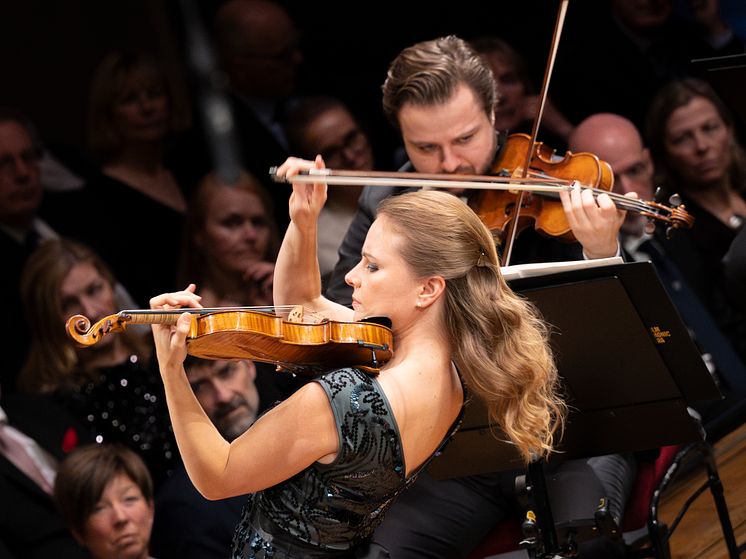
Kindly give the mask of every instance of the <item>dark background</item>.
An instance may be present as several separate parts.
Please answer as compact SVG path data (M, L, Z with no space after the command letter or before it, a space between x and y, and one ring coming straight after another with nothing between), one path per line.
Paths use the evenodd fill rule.
M26 0L5 4L0 17L0 104L15 106L28 114L40 129L42 137L52 143L83 149L88 86L95 66L109 50L122 47L149 48L165 61L179 94L175 102L186 108L193 101L188 86L181 0ZM526 58L536 84L541 84L559 4L558 0L476 1L437 2L384 0L376 2L316 2L287 0L283 2L301 29L304 58L301 93L327 93L341 97L381 135L394 135L380 114L380 88L388 64L401 49L417 41L454 33L467 39L483 34L497 34L513 44ZM603 0L571 0L558 53L558 62L584 65L584 60L563 61L562 43L593 26L607 6ZM721 0L721 11L740 36L746 36L746 3L741 0ZM194 0L206 23L220 0ZM593 67L588 72L603 72L609 69ZM677 9L686 16L682 3Z

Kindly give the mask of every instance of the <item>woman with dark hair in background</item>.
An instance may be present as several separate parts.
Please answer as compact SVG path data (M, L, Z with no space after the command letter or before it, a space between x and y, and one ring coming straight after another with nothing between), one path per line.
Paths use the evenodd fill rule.
M305 98L299 101L287 117L286 129L292 152L305 159L312 159L319 154L331 169L359 171L371 171L376 169L373 148L366 132L344 103L336 98L323 96ZM324 286L338 259L338 248L357 210L357 201L364 187L356 185L337 185L328 187L327 202L319 216L318 245L319 266Z
M539 103L539 96L529 74L524 57L502 38L491 36L481 36L468 41L473 49L481 55L492 71L497 84L498 100L495 110L495 129L502 133L532 133L533 122L538 113ZM555 106L549 98L545 105L541 128L537 139L553 149L564 151L574 126Z
M730 111L706 82L689 78L671 82L659 90L649 109L646 131L656 170L655 180L666 196L679 194L687 210L697 220L691 229L678 232L663 246L710 309L742 358L746 359L746 315L728 302L723 285L723 259L746 220L746 155L736 136L736 126Z
M154 516L154 491L153 482L147 466L137 454L121 445L111 444L93 444L77 448L63 460L56 481L54 496L58 507L71 531L80 544L87 548L92 559L148 559L150 539Z

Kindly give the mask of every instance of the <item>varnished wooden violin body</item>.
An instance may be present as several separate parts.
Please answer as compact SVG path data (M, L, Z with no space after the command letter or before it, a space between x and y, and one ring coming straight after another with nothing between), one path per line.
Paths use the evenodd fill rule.
M529 168L524 170L525 156L531 145L530 137L526 134L519 133L508 136L492 169L496 176L553 179L561 181L576 181L584 188L593 189L595 195L612 192L614 176L610 165L591 153L576 153L568 152L562 157L557 156L554 149L540 142L534 143L534 155L530 159ZM515 211L518 197L509 191L485 191L478 192L470 204L483 222L499 237L518 214L517 233L530 226L546 235L570 242L575 240L559 198L559 193L535 192L525 192L521 200L520 212ZM628 208L620 196L614 196L615 202L623 209L646 210L645 206Z
M301 322L302 316L296 309L285 318L275 313L273 308L259 310L254 308L213 308L207 309L142 310L126 310L106 317L91 325L90 320L82 315L76 315L69 318L66 324L67 334L83 347L95 345L106 335L125 330L127 324L174 324L184 312L192 314L192 323L187 338L187 350L190 355L208 359L247 359L275 364L280 368L293 373L309 375L344 366L357 367L375 374L392 356L393 334L384 319L356 322L340 322L325 320L315 323Z

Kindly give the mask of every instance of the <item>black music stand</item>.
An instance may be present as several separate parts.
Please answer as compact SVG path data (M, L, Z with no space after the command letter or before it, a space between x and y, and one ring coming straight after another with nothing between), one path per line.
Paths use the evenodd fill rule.
M688 411L690 404L718 399L722 397L678 313L668 297L651 263L635 262L569 271L510 281L512 288L534 302L553 329L552 342L570 411L563 438L552 461L639 451L701 440L701 430ZM429 471L437 479L523 468L522 460L512 446L495 438L484 407L477 398L467 406L463 424L446 449L430 464ZM539 552L552 556L558 551L557 540L545 489L541 462L534 462L528 469L541 537Z

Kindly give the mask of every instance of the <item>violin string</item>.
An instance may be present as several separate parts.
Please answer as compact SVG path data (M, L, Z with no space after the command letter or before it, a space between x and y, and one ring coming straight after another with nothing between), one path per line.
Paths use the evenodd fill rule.
M278 310L283 311L289 311L293 309L294 305L279 305L277 306L246 306L224 307L188 308L188 307L172 309L134 309L121 311L122 314L174 314L187 312L193 314L205 314L221 312L250 311L272 313Z
M640 213L651 213L657 216L663 215L660 208L642 200L630 198L619 194L591 187L581 186L581 189L591 190L596 197L602 194L607 194L617 205L626 210L638 211ZM549 197L555 198L559 198L559 191L564 190L570 192L576 187L570 186L558 187Z

